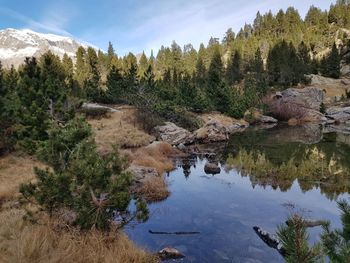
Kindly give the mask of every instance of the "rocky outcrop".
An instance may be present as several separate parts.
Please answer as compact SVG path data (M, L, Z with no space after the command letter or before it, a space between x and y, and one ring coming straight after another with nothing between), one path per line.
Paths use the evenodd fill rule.
M214 175L215 174L219 174L221 172L221 168L215 163L213 163L207 162L204 167L204 170L206 174L210 174Z
M165 122L165 124L164 125L155 127L156 136L158 140L161 140L167 142L172 145L176 145L183 144L183 145L190 144L194 142L194 137L192 133L185 129L180 127L173 123L169 122Z
M225 141L229 139L229 135L234 134L232 133L240 132L246 129L249 125L248 123L240 121L235 121L233 118L232 121L223 121L218 118L212 118L206 122L204 126L194 132L195 139L199 142L204 143L216 142Z
M280 92L276 93L268 102L269 107L272 114L277 118L281 120L288 120L294 118L303 122L319 122L324 121L324 115L319 112L322 103L324 99L324 93L321 89L315 88L306 88L300 89L294 88L290 88Z
M339 123L345 123L349 122L350 124L350 107L331 107L326 110L326 117Z
M335 79L321 76L319 75L312 74L307 76L311 79L310 87L311 87L320 89L324 91L324 103L332 103L336 101L339 101L343 94L344 96L347 89L350 90L350 80L346 78ZM347 68L347 67L342 68L344 74L346 74Z
M142 183L149 179L149 178L158 176L158 173L156 169L152 167L147 167L133 164L126 170L131 173L133 177L135 183Z

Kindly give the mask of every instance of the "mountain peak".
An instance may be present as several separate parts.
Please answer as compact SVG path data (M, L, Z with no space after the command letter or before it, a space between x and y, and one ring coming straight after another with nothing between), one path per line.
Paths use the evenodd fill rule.
M75 54L80 45L86 48L90 46L96 49L93 45L76 40L69 36L62 36L58 35L41 33L28 29L20 29L9 28L0 30L0 59L3 65L6 67L13 65L17 67L24 62L25 57L37 56L37 57L49 50L55 54L62 58L65 53L74 60L75 58Z

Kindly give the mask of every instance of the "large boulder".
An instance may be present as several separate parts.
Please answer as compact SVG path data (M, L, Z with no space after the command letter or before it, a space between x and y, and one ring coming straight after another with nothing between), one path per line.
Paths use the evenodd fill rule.
M319 111L322 103L324 99L324 93L321 89L308 87L310 88L296 89L298 88L290 88L283 91L275 94L268 103L272 114L279 119L284 120L288 120L294 118L303 122L319 122L324 120L324 115Z
M334 106L336 107L331 107L326 110L326 117L336 122L343 123L350 121L350 107L338 107Z
M241 120L237 120L225 116L225 117L219 114L213 114L209 117L202 117L206 122L204 126L195 131L194 134L196 140L202 143L207 143L225 141L229 139L229 135L245 130L249 125L247 122Z
M185 145L190 144L194 142L194 137L192 133L185 129L180 127L175 124L171 122L165 122L165 124L164 125L155 127L156 136L158 140L161 140L167 142L172 145L177 145L181 144Z

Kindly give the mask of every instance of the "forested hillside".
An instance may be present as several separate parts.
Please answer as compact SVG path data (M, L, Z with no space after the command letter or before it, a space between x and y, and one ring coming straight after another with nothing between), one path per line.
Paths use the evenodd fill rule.
M174 41L170 47L161 47L157 54L147 57L144 52L138 61L133 53L119 58L110 42L107 54L92 48L85 49L81 47L77 50L75 66L67 54L61 59L49 52L38 59L28 58L18 70L13 67L9 70L1 69L0 80L1 101L0 101L2 144L7 146L1 148L11 148L15 141L20 140L27 149L33 149L33 141L45 140L50 122L64 122L72 117L72 113L82 100L106 103L130 103L141 109L139 117L149 129L162 120L167 119L179 123L184 127L192 128L197 125L191 112L202 112L216 110L234 117L242 117L245 111L251 107L263 107L262 97L272 89L276 90L308 82L307 74L313 73L339 79L341 63L349 63L349 57L346 53L350 48L350 1L339 1L334 5L326 12L312 6L303 20L297 10L290 6L286 11L280 10L276 15L269 12L263 15L258 12L252 25L247 24L236 34L229 28L221 42L216 38L211 38L207 46L202 43L198 51L189 43L182 48Z

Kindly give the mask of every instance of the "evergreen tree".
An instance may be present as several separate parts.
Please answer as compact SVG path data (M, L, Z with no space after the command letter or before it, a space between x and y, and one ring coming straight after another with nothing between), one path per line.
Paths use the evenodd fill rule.
M323 246L325 251L331 262L338 263L347 262L350 257L350 205L344 200L338 201L338 206L341 211L341 215L342 229L335 230L331 230L330 225L328 224L324 226L324 230L321 237Z
M125 91L126 93L125 85L125 81L119 69L114 65L113 64L108 75L107 76L107 85L108 93L110 96L111 102L116 103L118 103L124 100L126 96Z
M78 83L80 87L83 87L84 83L86 80L88 72L87 69L86 55L86 51L83 47L79 47L76 53L75 73L75 79Z
M49 102L45 99L45 95L42 89L41 76L41 71L35 58L26 58L25 63L20 73L20 79L18 85L17 91L21 107L19 113L19 126L20 124L19 138L22 139L22 144L26 150L32 153L35 152L38 142L47 139L48 135L47 132L50 122L48 111L49 107Z
M86 93L87 98L92 101L99 102L104 100L105 98L104 97L105 93L104 92L101 88L101 78L100 73L98 67L98 60L96 52L93 48L89 47L87 51L87 57L86 55L87 65L87 78L84 83L84 89Z
M231 56L231 57L228 62L228 64L226 70L226 80L228 85L232 85L242 80L241 65L241 56L239 52L239 51L236 50Z
M149 62L144 52L143 52L141 56L139 61L138 72L138 76L141 78L143 78L145 73L148 68L149 64Z
M335 44L335 42L332 47L331 52L321 60L321 74L326 77L337 78L341 77L340 76L340 62L341 58L338 50Z
M91 133L90 128L87 123L80 119L74 119L63 127L54 127L48 132L49 136L47 141L42 145L40 157L53 167L53 171L35 168L37 179L35 183L31 183L21 186L21 192L26 199L37 202L51 217L61 209L72 211L77 215L73 223L83 229L91 229L108 230L117 215L121 225L128 223L131 219L136 218L142 221L147 219L148 213L146 204L142 200L137 199L135 212L128 211L128 207L132 198L130 189L132 181L130 174L124 171L125 167L124 161L120 159L118 153L114 152L103 157L98 154L94 142L88 137Z
M228 112L230 103L229 98L229 93L227 88L223 80L223 64L221 59L221 55L219 49L215 49L209 68L208 72L207 89L206 88L207 96L211 102L211 106L220 111L221 112Z

